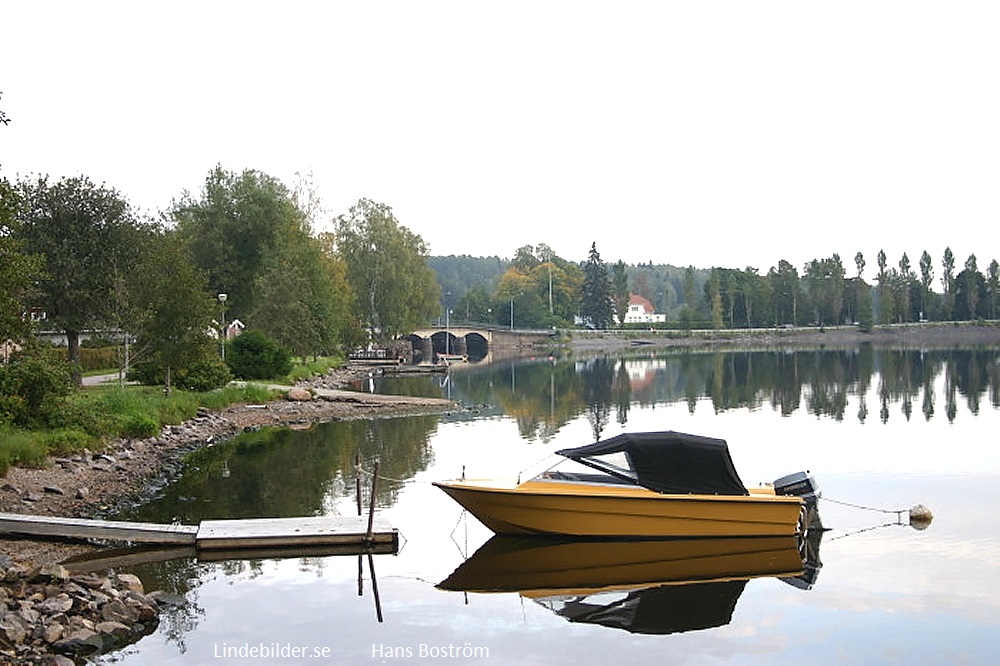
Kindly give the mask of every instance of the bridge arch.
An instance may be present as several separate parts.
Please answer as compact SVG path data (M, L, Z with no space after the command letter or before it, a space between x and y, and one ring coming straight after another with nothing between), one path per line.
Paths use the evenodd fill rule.
M551 330L511 330L486 326L451 326L447 327L433 327L417 330L406 336L414 351L414 362L434 362L439 354L449 353L466 355L474 361L486 358L499 349L513 350L532 346L554 334Z

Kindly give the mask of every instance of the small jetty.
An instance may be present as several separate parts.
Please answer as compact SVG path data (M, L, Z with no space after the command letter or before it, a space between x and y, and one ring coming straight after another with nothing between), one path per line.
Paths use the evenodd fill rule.
M403 363L403 358L396 354L384 349L371 349L369 350L358 350L349 354L348 359L350 363L354 364L372 366L388 366L399 365Z
M244 519L240 520L206 520L197 525L147 523L0 513L0 533L51 538L83 539L193 548L200 557L212 553L218 558L223 554L234 557L247 557L245 552L292 552L298 549L318 549L340 554L377 553L396 553L399 546L399 532L380 517L342 516Z

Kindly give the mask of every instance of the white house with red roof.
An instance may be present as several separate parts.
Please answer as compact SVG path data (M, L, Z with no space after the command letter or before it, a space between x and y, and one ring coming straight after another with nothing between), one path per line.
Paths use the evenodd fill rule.
M662 323L666 321L666 315L656 313L652 303L647 299L639 295L634 294L630 294L628 309L625 315L625 324L642 323L642 324L657 323Z

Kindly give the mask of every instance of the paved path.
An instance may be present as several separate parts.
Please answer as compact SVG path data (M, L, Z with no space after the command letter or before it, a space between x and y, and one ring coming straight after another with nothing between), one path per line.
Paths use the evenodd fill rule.
M119 379L119 375L117 372L113 374L108 374L85 376L82 379L82 386L97 386L106 383L117 383Z

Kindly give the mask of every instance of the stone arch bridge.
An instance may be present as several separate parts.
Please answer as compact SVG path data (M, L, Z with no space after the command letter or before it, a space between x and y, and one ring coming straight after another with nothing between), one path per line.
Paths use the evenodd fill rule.
M549 330L517 329L483 326L437 326L416 330L404 338L410 341L415 355L426 361L431 361L434 355L451 354L467 356L475 360L481 359L499 351L513 351L526 347L530 347L551 337L554 332Z

